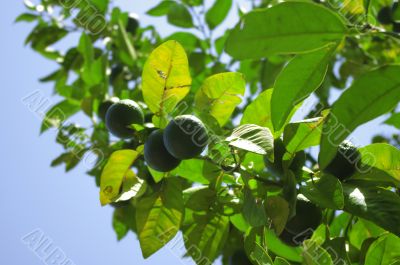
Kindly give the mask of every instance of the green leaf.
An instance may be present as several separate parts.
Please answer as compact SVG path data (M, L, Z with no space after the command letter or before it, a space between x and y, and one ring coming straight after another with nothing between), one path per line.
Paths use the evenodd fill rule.
M346 238L342 237L336 237L338 238L329 239L322 245L331 257L331 259L337 263L347 264L350 265L351 263L349 259L348 254L346 248L348 249L348 246L346 242Z
M314 50L323 47L332 42L336 43L342 40L346 32L346 28L340 17L336 14L323 6L305 2L285 2L269 8L253 11L246 14L233 30L230 35L226 43L226 52L236 59L247 59L251 58L258 59L277 54L300 53ZM269 25L262 27L259 25Z
M295 153L306 149L313 146L317 146L319 144L321 135L324 118L320 117L318 118L310 119L288 124L285 126L284 133L283 141L287 151L291 154L295 154Z
M215 28L223 22L227 16L231 8L232 4L232 0L215 0L215 1L212 7L207 11L205 15L205 19L210 29L214 29Z
M167 0L166 1L162 1L156 6L147 11L146 14L150 15L151 16L162 16L167 15L170 9L175 3L175 1L171 1Z
M204 2L204 0L182 0L182 2L188 5L193 6L199 6L203 4Z
M370 72L355 80L351 87L347 89L333 105L332 109L323 127L323 133L321 139L321 149L319 155L319 160L320 168L324 169L334 157L337 151L337 146L355 129L360 125L373 119L389 111L395 107L400 100L400 66L393 65L389 65Z
M315 242L311 240L306 240L304 243L304 250L302 254L303 258L303 265L322 265L320 264L328 265L332 265L334 264L330 255L327 251L318 244Z
M167 15L167 19L170 24L180 27L185 28L193 28L194 26L192 16L186 7L182 4L180 4L176 2L174 2L169 8L168 14Z
M172 175L179 176L188 180L192 182L203 184L208 184L216 178L220 174L221 170L216 166L210 162L204 160L198 159L191 159L189 160L183 160L177 168L170 173Z
M393 192L380 188L368 185L341 184L343 185L345 203L344 210L354 215L368 220L398 236L400 235L400 226L398 225L400 222L400 197Z
M86 62L81 70L81 76L84 81L87 85L92 86L99 85L103 81L106 79L106 71L108 60L107 55L104 55L91 62L84 61Z
M399 22L400 20L400 8L398 2L394 2L392 12L392 19L397 22ZM368 2L370 2L369 0Z
M79 102L71 100L64 100L55 105L49 110L47 112L42 123L40 131L42 133L46 131L50 128L53 127L57 128L61 126L63 122L64 122L71 116L80 111L80 106Z
M130 205L126 205L128 206L120 207L116 208L114 211L112 225L117 235L117 239L120 240L126 236L129 231L129 230L136 231L136 224L135 217L136 215L135 208Z
M20 15L15 19L15 23L20 22L32 22L34 21L39 17L35 14L28 13L24 13Z
M189 91L192 81L190 76L187 56L182 46L177 41L167 41L158 47L151 53L144 66L142 77L142 87L143 97L150 110L158 116L163 117L172 111L179 102L186 96Z
M109 0L90 0L90 1L98 10L99 11L104 14L107 11L109 3Z
M82 33L77 49L82 55L84 59L84 64L81 70L81 74L82 78L88 86L93 86L98 84L105 79L105 75L107 63L107 59L106 55L100 57L95 60L94 49L91 38L85 33Z
M244 195L243 210L243 215L248 224L253 227L259 227L263 226L267 224L267 218L263 203L261 200L256 200L256 198L254 197L249 189L245 189Z
M274 265L290 265L290 263L284 259L280 257L276 257L274 261Z
M54 167L62 164L63 162L65 165L65 171L67 172L71 170L77 166L79 162L80 162L85 150L84 149L82 153L81 149L79 152L73 150L73 151L65 153L63 153L51 162L51 166Z
M213 190L206 186L201 186L203 187L199 187L189 188L190 189L184 191L184 195L189 197L188 198L185 206L190 209L194 211L208 211L213 204L215 204L216 197L216 193L215 190Z
M241 103L241 98L244 94L246 85L242 74L238 73L231 72L227 73L222 73L214 75L206 79L196 94L195 99L195 104L198 109L204 112L210 113L218 122L222 126L228 122L236 106Z
M129 169L125 175L122 185L122 190L118 196L116 197L118 198L113 199L114 202L127 201L131 199L132 198L137 198L144 194L146 190L147 186L145 181L137 177L136 176L133 171L130 170Z
M269 219L271 219L275 233L279 235L280 234L281 234L284 229L289 216L289 206L288 202L279 196L271 196L273 197L268 197L266 201L266 212Z
M275 131L279 131L285 124L293 108L305 99L321 85L324 79L328 69L328 64L330 60L336 44L334 44L313 52L304 54L299 54L290 61L278 76L275 83L271 101L271 115L274 128Z
M247 222L246 221L242 213L238 213L240 214L237 214L230 216L230 220L233 225L240 231L245 233L246 232L251 228Z
M53 44L54 44L66 36L69 33L66 30L57 26L47 26L43 27L36 27L30 35L27 40L27 42L30 42L33 49L40 52L44 52L47 48Z
M265 233L265 239L267 243L268 241L268 249L277 255L291 261L297 262L301 262L302 261L302 257L301 255L302 251L302 247L291 247L282 242L275 234L272 230L266 230Z
M160 191L148 197L143 197L138 201L137 205L136 220L139 239L142 252L144 258L148 258L175 237L180 228L180 225L182 221L184 208L182 194L182 186L179 179L175 178L169 178L163 183Z
M268 155L273 153L274 143L274 139L269 129L252 124L244 124L233 130L232 134L226 139L229 143L229 145L237 148L258 154L263 155Z
M229 230L229 217L210 213L205 216L194 216L194 223L191 224L183 228L184 242L189 255L195 260L199 262L207 262L212 263L218 256L226 241Z
M400 129L400 113L395 113L393 114L392 114L390 118L389 118L383 123L390 125L391 125L397 128L398 129Z
M197 36L191 33L185 32L176 32L171 35L165 38L165 40L174 40L178 42L183 46L186 51L187 52L191 52L199 47L199 40Z
M148 168L148 169L153 178L156 183L158 183L163 179L164 179L165 176L166 178L167 173L163 172L160 172L153 169L149 167Z
M360 217L354 225L353 224L349 233L349 240L352 245L359 249L361 249L364 241L365 240L372 237L378 237L382 235L382 234L387 232L373 223L368 221L361 218Z
M271 110L271 100L273 92L273 89L268 89L259 94L246 108L243 114L240 124L253 124L269 128L273 133L275 139L280 136L283 130L278 131L274 131L272 123ZM297 105L289 116L287 121L289 121L292 116L297 109Z
M119 57L127 64L132 67L136 64L137 57L136 51L133 44L132 36L131 36L127 33L126 28L122 20L123 19L119 19L118 24L118 29L119 47L122 48L118 50Z
M400 187L400 150L393 146L388 144L380 143L372 144L362 148L358 149L361 155L360 165L358 165L358 171L351 178L357 179L361 179L369 181L385 183L389 183L398 187Z
M80 38L79 43L77 49L82 55L84 59L85 63L92 63L92 62L94 59L94 50L91 38L84 32L83 32Z
M113 152L111 155L101 174L100 189L100 201L103 206L113 201L120 193L120 189L124 179L133 163L138 157L139 153L133 150L126 149L128 150L121 150Z
M271 98L273 91L272 89L268 89L259 94L246 108L243 114L240 124L253 124L268 128L273 131L270 108Z
M300 187L300 191L303 195L316 204L323 208L328 208L338 210L343 209L344 205L344 200L343 189L340 181L335 177L327 174L323 174L319 179L310 180L306 182L306 185Z
M397 236L390 234L381 237L377 240L370 246L366 256L365 264L395 265L400 263L400 256L399 252L400 246L400 238L396 237Z
M255 243L254 248L250 254L250 258L252 262L252 264L257 265L273 265L272 259L271 258L268 254L265 248L264 248L257 243Z

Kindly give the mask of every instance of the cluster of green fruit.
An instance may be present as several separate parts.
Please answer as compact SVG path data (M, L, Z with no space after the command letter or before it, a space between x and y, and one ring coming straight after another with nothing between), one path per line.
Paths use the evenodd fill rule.
M388 6L386 6L380 9L380 10L377 17L378 21L383 25L392 25L392 30L395 32L400 33L400 22L396 21L394 18L394 16L395 12L399 12L400 11L396 11L398 7L399 3L396 1L393 5L392 7Z
M291 246L298 246L305 240L311 237L314 230L322 223L322 210L308 200L301 194L297 195L296 208L296 212L295 216L289 219L283 231L279 237L285 243ZM345 141L339 145L339 146L335 157L325 169L324 172L332 175L336 177L341 181L344 181L350 177L355 173L358 161L360 160L360 154L357 148L349 141ZM269 171L276 176L283 176L284 172L283 163L283 157L286 151L285 147L282 140L278 139L274 141L274 163L265 158L265 163ZM289 169L294 173L297 178L300 178L303 166L305 162L305 153L302 151L297 153L290 164Z
M171 120L165 129L154 129L148 137L144 145L144 157L148 166L157 171L163 172L167 172L172 170L178 166L182 160L193 158L201 154L207 145L209 138L206 127L199 119L192 115L182 115ZM103 102L99 107L99 117L104 120L109 131L115 136L124 139L129 139L135 136L135 132L134 125L144 125L144 115L140 106L134 101L128 99L122 100L118 100L118 98L112 98Z

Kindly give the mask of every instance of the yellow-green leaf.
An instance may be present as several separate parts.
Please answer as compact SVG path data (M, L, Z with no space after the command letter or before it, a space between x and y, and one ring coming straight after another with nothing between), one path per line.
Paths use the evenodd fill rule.
M239 73L228 72L214 75L206 79L201 87L198 91L195 98L195 106L201 111L210 113L218 122L222 126L228 121L236 106L241 103L241 96L243 96L245 91L245 81L243 75Z
M273 89L268 89L259 94L257 98L250 103L246 108L244 112L240 124L255 124L260 126L269 128L273 134L275 138L279 137L283 131L283 128L278 131L274 131L272 123L271 112L271 100ZM299 108L296 106L292 111L286 120L289 121L295 112Z
M178 42L172 40L164 43L155 49L150 55L144 66L142 77L142 85L143 97L150 110L158 116L163 117L172 111L177 104L186 96L189 91L192 81L189 71L188 59L184 49Z
M138 234L143 257L146 258L155 253L172 239L173 239L179 230L183 215L184 207L182 191L182 186L179 179L175 178L170 178L163 183L160 191L148 197L142 197L137 205L136 221Z
M100 183L100 201L103 206L113 201L114 198L119 195L120 188L122 184L124 178L130 169L131 166L136 159L139 155L139 153L133 150L120 150L113 153L110 157L102 172Z
M353 84L347 89L333 105L331 111L324 124L321 139L319 158L320 169L326 168L337 152L337 148L341 142L347 138L358 126L363 124L386 113L394 108L398 103L400 99L400 65L388 65L367 73L355 80Z
M400 187L400 150L392 145L380 143L372 144L365 147L359 149L361 156L361 158L358 172L352 178L358 179L362 179L375 182L381 182L393 184L398 187Z

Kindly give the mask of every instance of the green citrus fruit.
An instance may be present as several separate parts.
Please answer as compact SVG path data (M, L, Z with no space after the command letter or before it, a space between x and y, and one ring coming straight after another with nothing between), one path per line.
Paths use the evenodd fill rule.
M388 6L384 6L386 7L381 8L379 12L377 17L379 22L383 25L387 25L392 23L392 8Z
M252 263L248 258L245 252L246 251L240 250L238 251L237 251L231 256L229 261L229 265L252 265Z
M286 225L284 230L280 236L279 236L282 241L289 245L294 246L300 245L303 241L311 237L316 228L321 224L322 220L322 213L321 209L316 206L301 194L297 195L296 210L296 215L289 220Z
M112 97L112 98L107 99L101 103L100 104L98 108L98 114L99 118L103 121L105 121L106 117L106 114L109 108L115 103L119 101L120 100L116 97Z
M338 150L334 158L326 168L324 171L333 175L337 177L338 179L343 180L347 179L355 173L357 163L360 159L360 154L358 150L350 141L345 141L339 145Z
M143 124L144 120L143 113L139 105L134 101L126 99L113 104L108 110L106 114L106 125L109 131L114 135L120 138L128 139L133 137L134 129L128 127L134 124Z
M126 31L129 32L134 35L136 34L137 30L139 27L139 23L138 16L136 14L132 13L130 14L129 15L127 25L126 27Z
M165 145L168 151L175 157L182 160L187 159L193 158L201 154L207 144L209 139L208 135L207 130L204 125L199 119L194 116L190 115L183 115L177 117L170 122L165 129L164 138Z
M174 157L169 153L165 147L164 143L163 130L157 130L152 132L148 138L144 146L144 157L146 162L148 166L155 170L162 172L167 172L172 170L180 164L181 160Z
M291 219L290 219L286 225L285 230L295 235L297 235L311 231L315 230L320 224L322 220L322 213L321 209L311 202L301 194L297 195L296 208L296 215Z

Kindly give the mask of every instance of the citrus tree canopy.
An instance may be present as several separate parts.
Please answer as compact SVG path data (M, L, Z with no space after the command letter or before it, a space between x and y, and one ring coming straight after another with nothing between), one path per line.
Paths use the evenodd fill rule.
M55 62L56 70L39 81L54 83L54 93L60 101L47 111L41 126L41 133L55 127L58 133L56 140L65 151L52 161L52 166L63 165L68 172L80 163L88 163L85 157L89 154L97 158L87 173L99 188L99 204L114 206L113 227L119 240L129 232L137 235L144 258L148 258L181 233L187 253L198 265L212 264L220 256L225 265L350 264L385 265L400 264L400 141L398 134L388 136L377 126L375 131L365 132L372 140L360 146L351 136L358 127L379 117L389 126L400 129L400 9L397 1L383 0L346 0L304 1L253 0L246 3L251 9L243 10L237 0L161 0L147 12L148 18L163 16L175 31L170 35L160 34L158 25L144 25L136 15L122 10L111 0L62 1L58 0L42 0L37 5L25 0L26 12L17 18L16 22L28 22L35 26L25 41L34 51ZM74 46L66 50L55 49L68 37L76 40ZM86 117L87 125L78 127L76 114Z

